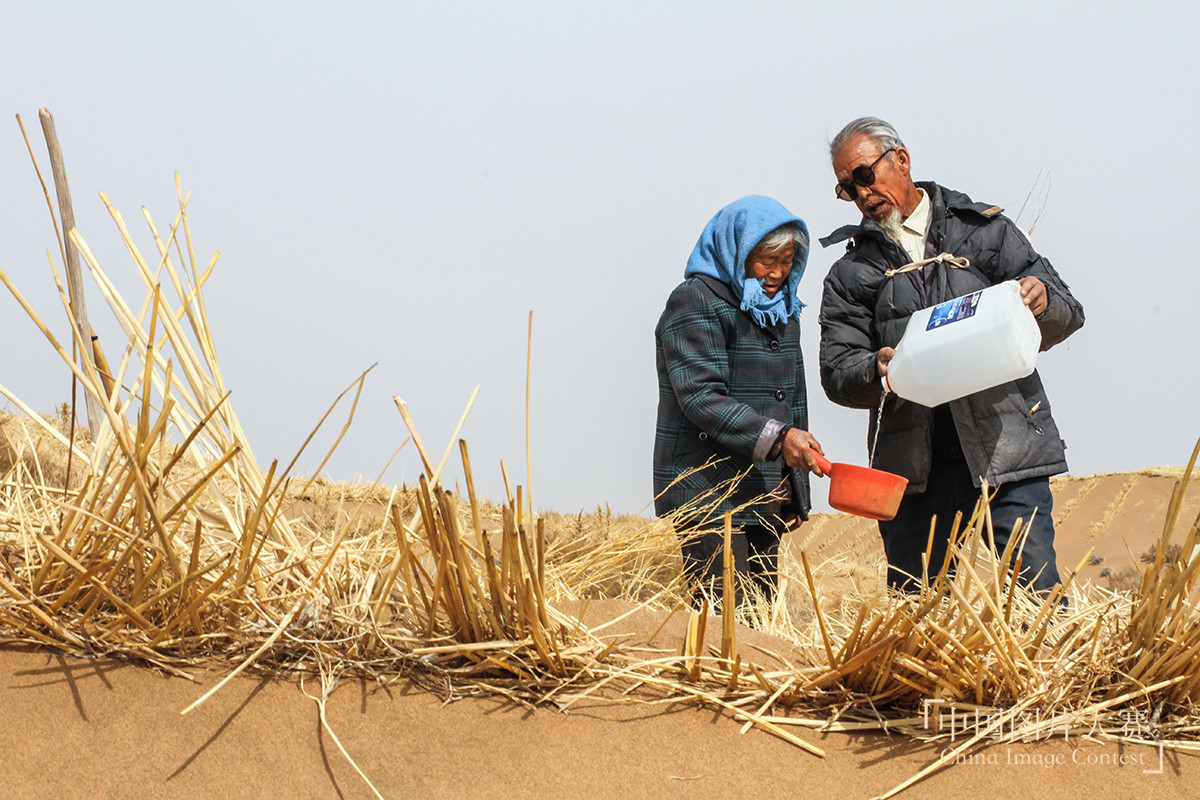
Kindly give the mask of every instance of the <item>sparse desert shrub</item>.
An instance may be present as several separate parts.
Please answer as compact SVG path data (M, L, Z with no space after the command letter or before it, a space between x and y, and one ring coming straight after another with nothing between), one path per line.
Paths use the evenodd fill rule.
M1164 552L1164 563L1168 565L1173 565L1177 563L1182 553L1182 547L1177 543L1169 544ZM1141 563L1151 564L1155 563L1157 558L1157 543L1151 545L1149 549L1140 556Z
M1132 592L1136 591L1140 588L1142 579L1142 572L1137 568L1132 566L1128 566L1123 568L1114 574L1108 574L1109 588L1116 592Z

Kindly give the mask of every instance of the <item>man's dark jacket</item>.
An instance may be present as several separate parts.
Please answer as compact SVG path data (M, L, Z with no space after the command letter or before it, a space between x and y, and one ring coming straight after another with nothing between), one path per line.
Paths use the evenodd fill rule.
M897 346L910 316L918 310L1009 280L1034 275L1046 285L1048 308L1036 319L1042 334L1041 351L1056 345L1084 324L1083 308L1049 262L1035 251L1025 236L997 207L973 202L964 194L930 183L920 183L932 202L928 251L969 258L970 268L953 268L945 263L933 264L927 276L921 269L886 277L884 271L906 265L910 257L871 221L841 228L821 241L826 246L852 238L845 255L832 266L825 280L821 311L820 373L823 387L831 401L854 408L872 409L867 446L875 438L876 414L883 392L875 361L880 348ZM1037 371L1028 376L951 402L938 418L951 419L964 457L978 486L981 477L995 487L998 483L1066 472L1065 449ZM934 410L889 394L882 417L873 466L909 479L908 493L924 492L933 457Z

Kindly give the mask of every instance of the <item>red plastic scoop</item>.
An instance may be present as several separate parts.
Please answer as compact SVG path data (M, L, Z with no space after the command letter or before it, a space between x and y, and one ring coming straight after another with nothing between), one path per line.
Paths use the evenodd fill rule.
M830 477L829 505L838 510L874 520L890 520L896 515L908 481L904 477L879 470L841 463L831 463L822 455L814 451L817 462L823 472Z

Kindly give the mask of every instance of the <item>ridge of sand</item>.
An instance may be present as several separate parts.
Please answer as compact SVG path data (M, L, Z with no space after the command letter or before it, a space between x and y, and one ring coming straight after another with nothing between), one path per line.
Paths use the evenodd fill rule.
M590 704L563 713L543 708L529 710L496 698L467 698L448 704L404 679L387 686L346 679L331 695L326 712L334 734L385 798L638 798L756 797L865 798L884 793L936 760L945 744L922 744L900 735L798 732L827 751L821 760L759 730L740 733L740 725L723 712L681 704ZM114 659L83 659L46 650L0 646L0 690L7 719L0 731L5 796L72 798L368 798L376 796L350 766L318 718L317 684L241 675L186 718L180 712L224 675L217 671L200 671L193 682ZM900 796L906 798L942 798L984 792L1017 798L1193 798L1200 795L1200 757L1139 746L1074 738L995 745L972 754L970 760L934 774ZM1099 581L1102 566L1131 565L1161 535L1166 506L1178 476L1168 467L1136 472L1054 479L1060 565L1071 564L1089 550L1104 560L1081 569L1081 578ZM832 515L818 515L790 541L833 556L869 552L878 542L873 523ZM671 621L651 640L665 612L638 609L605 632L655 647L677 647L684 618ZM592 626L630 610L628 604L606 601L590 604L586 621ZM786 652L785 643L739 628L741 645ZM1191 525L1200 509L1200 486L1192 486L1185 496L1180 526Z

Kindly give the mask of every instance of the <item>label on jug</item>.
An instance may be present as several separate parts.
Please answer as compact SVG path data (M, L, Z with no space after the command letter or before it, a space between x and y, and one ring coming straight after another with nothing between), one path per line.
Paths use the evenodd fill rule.
M946 302L933 307L930 319L925 330L932 330L954 322L972 317L976 312L982 290Z

